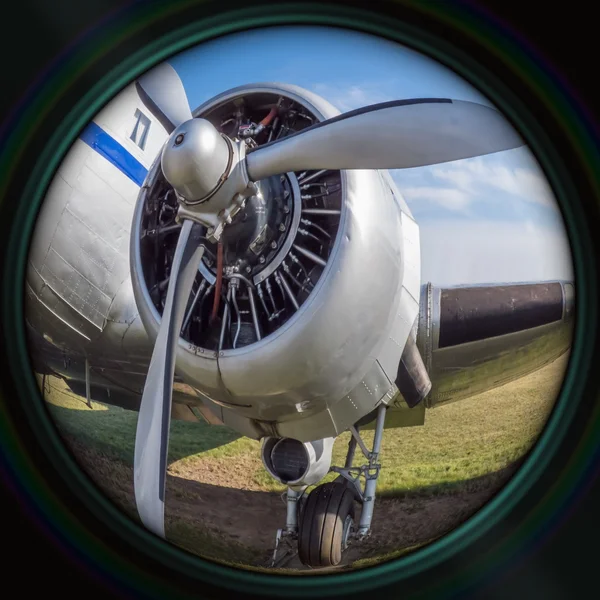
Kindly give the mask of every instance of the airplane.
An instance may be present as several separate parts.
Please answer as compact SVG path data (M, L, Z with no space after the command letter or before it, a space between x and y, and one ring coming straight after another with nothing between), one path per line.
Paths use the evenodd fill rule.
M371 532L383 429L425 425L425 410L479 394L540 369L570 349L575 295L573 282L564 280L447 286L421 282L419 227L388 169L410 168L488 154L523 146L524 142L496 110L476 103L440 98L423 98L382 103L342 114L325 99L299 87L281 83L251 83L221 93L191 111L184 87L173 67L163 62L132 83L100 112L81 133L61 165L47 193L30 246L26 286L26 315L33 369L39 374L60 376L79 396L139 411L135 443L134 488L138 513L146 529L164 538L165 481L170 419L204 420L261 442L261 458L268 473L287 488L285 525L277 531L272 566L291 553L311 568L337 566L349 543L364 539ZM334 439L347 430L351 435L344 465L331 465ZM374 429L374 443L368 448L360 433ZM330 472L338 475L333 482L321 483Z

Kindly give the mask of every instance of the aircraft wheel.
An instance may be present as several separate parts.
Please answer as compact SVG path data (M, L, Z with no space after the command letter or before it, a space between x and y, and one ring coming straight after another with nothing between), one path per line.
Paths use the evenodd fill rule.
M303 508L299 521L298 554L301 562L307 566L316 567L328 567L337 566L341 560L342 552L346 549L354 518L354 493L343 483L334 482L320 485L310 493Z

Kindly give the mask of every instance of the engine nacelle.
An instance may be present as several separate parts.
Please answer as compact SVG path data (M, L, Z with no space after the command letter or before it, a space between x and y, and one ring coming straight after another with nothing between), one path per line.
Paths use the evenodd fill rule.
M293 488L300 488L318 483L329 471L331 465L334 437L304 443L291 438L283 438L265 437L263 441L261 451L262 461L269 474L281 483Z
M289 173L258 182L260 191L223 231L222 253L225 267L220 298L215 299L218 247L207 244L176 355L176 373L202 396L217 418L250 438L288 437L303 441L336 436L397 394L396 379L405 343L416 326L420 288L420 257L418 228L388 172L355 170ZM156 340L178 231L174 218L178 204L156 161L142 188L135 211L131 237L132 284L140 317L151 339ZM256 125L277 105L279 113L272 125L255 137L258 145L340 114L330 103L299 87L279 84L255 84L228 91L198 108L193 114L208 119L230 137L261 129Z

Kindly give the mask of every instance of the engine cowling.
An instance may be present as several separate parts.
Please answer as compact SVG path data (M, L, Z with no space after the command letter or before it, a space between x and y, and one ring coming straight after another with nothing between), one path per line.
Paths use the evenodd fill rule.
M418 229L388 174L374 170L289 173L259 182L260 195L250 200L225 231L221 248L209 243L193 289L176 357L176 372L207 401L224 422L257 439L267 435L307 441L335 436L372 411L382 399L387 402L397 391L394 383L402 351L418 315L419 264ZM142 188L135 211L131 240L132 282L140 317L152 340L156 340L179 226L175 223L176 199L156 160ZM337 109L320 97L292 85L258 84L232 89L201 105L193 114L208 119L226 135L245 137L258 145L340 114ZM219 283L215 273L222 250L224 273L217 302L214 295Z

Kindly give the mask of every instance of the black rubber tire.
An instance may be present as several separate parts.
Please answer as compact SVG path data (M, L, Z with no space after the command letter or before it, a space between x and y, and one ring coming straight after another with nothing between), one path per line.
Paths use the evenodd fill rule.
M336 566L341 562L344 525L348 516L354 519L354 493L343 483L333 482L320 485L309 494L299 519L298 552L300 561L305 565L312 567L329 567Z

